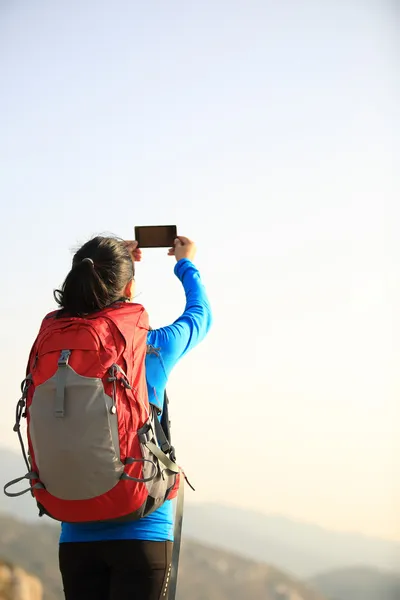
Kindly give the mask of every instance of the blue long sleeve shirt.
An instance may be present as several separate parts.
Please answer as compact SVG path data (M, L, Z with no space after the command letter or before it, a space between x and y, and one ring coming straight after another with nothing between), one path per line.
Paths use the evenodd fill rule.
M186 305L183 313L172 325L149 331L146 343L156 351L147 353L146 360L146 373L149 401L158 405L162 410L165 389L170 374L173 368L182 357L204 339L211 326L212 318L209 301L198 270L190 260L183 259L176 263L174 272L183 284L186 297ZM61 530L60 543L126 539L131 539L151 541L173 541L173 501L166 501L158 510L144 518L137 521L118 523L62 523Z

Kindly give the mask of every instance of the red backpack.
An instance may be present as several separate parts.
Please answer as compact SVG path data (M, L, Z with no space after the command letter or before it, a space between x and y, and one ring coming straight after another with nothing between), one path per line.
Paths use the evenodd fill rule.
M18 434L28 471L26 475L7 484L4 489L5 494L12 497L31 491L37 501L41 514L46 514L59 521L80 522L139 519L159 508L165 500L175 497L179 486L180 469L159 446L162 433L156 408L149 404L145 373L146 341L149 328L147 313L141 305L120 302L100 312L81 318L62 317L57 311L46 315L31 351L25 380L22 385L22 398L18 403L15 430ZM25 452L20 429L21 416L26 416L29 457ZM31 481L28 489L15 493L7 492L8 488L24 479Z

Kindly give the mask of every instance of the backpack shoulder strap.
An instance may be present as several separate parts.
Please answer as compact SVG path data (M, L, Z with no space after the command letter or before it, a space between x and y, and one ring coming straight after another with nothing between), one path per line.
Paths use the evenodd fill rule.
M161 425L166 438L171 445L171 434L170 430L171 424L169 417L169 399L167 393L165 389L164 395L163 410L161 420Z
M165 390L164 395L163 409L161 419L161 420L158 419L159 413L159 409L154 405L152 405L154 420L155 430L158 442L162 450L165 454L169 454L170 458L174 463L176 460L175 449L171 443L171 438L169 414L168 406L169 402L167 393Z

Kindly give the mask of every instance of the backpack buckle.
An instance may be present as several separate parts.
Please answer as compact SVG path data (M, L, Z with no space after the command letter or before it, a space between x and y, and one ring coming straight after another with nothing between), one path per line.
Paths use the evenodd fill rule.
M58 362L58 366L60 367L64 367L68 365L69 358L71 354L71 351L69 350L62 350Z

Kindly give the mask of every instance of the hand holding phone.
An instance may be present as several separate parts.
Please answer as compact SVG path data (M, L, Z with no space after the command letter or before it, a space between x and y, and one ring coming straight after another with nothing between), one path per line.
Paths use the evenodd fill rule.
M126 241L125 244L131 255L134 262L140 262L142 259L142 252L140 248L138 246L138 242L135 240L129 240L131 241Z
M173 247L169 249L168 254L171 256L175 256L177 262L182 259L186 258L192 261L196 254L197 249L195 243L188 238L183 236L179 236L175 239Z
M141 248L154 248L169 247L168 255L175 256L177 262L185 257L190 260L194 259L196 252L196 247L193 241L186 237L177 235L177 229L174 224L173 226L147 226L135 227L135 242L130 242L133 255L135 261L140 261L142 256L141 252Z

